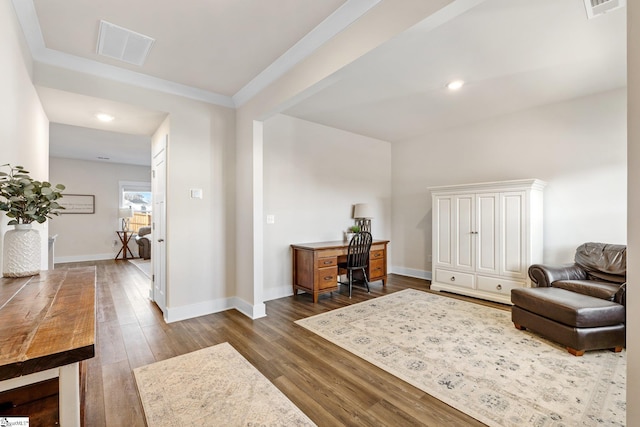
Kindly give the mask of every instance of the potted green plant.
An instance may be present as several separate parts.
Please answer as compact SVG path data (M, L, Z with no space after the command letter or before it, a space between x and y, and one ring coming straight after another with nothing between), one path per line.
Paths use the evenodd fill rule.
M345 233L345 240L346 242L350 242L353 237L356 233L360 232L360 226L356 225L352 225L354 226L350 226Z
M4 237L3 252L3 276L8 277L20 277L38 274L40 270L41 239L37 230L32 229L32 222L43 223L53 215L58 215L60 210L64 208L56 201L63 197L61 192L66 188L60 184L53 186L48 182L35 180L29 176L29 172L23 166L13 166L5 163L0 168L8 168L8 172L0 171L0 211L4 211L10 219L8 225L14 225L14 229L6 232Z

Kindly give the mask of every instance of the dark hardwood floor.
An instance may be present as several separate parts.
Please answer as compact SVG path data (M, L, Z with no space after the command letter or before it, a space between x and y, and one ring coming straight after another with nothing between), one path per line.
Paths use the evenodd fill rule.
M123 261L99 261L101 262L55 265L59 268L97 265L97 356L83 364L83 374L86 384L84 423L85 427L116 426L144 426L145 422L132 371L134 368L227 341L283 392L319 426L479 426L483 424L293 323L299 319L408 288L428 290L428 281L391 275L385 288L381 282L372 283L370 295L361 288L355 289L350 300L346 289L321 296L317 304L312 303L311 295L303 294L267 302L267 317L255 321L234 310L169 324L163 321L160 310L148 298L149 281L134 265ZM492 306L509 309L502 305L474 300Z

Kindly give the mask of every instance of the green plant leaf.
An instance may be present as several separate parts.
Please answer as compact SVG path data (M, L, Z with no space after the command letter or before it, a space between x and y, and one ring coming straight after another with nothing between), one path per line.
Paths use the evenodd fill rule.
M10 164L0 166L0 168L9 168L8 172L0 171L0 211L4 211L8 217L13 219L8 224L30 223L34 221L41 223L45 222L49 215L59 215L54 209L63 209L59 204L52 201L62 197L61 192L65 187L59 183L54 189L49 182L35 180L28 176L28 172L21 166L11 167Z

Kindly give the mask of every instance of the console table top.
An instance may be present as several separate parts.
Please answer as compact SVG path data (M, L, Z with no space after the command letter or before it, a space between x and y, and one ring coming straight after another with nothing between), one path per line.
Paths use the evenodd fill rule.
M95 356L96 270L94 266L61 270L42 271L39 275L25 278L0 278L0 381L66 365Z

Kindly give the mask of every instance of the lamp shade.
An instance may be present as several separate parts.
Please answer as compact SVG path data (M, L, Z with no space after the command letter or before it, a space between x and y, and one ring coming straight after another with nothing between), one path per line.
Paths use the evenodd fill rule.
M356 204L354 207L353 214L353 218L367 218L369 219L373 218L373 209L371 208L369 204L363 203L359 203L361 204Z
M132 207L128 207L124 208L120 208L119 211L119 218L132 218L134 217L134 213Z

